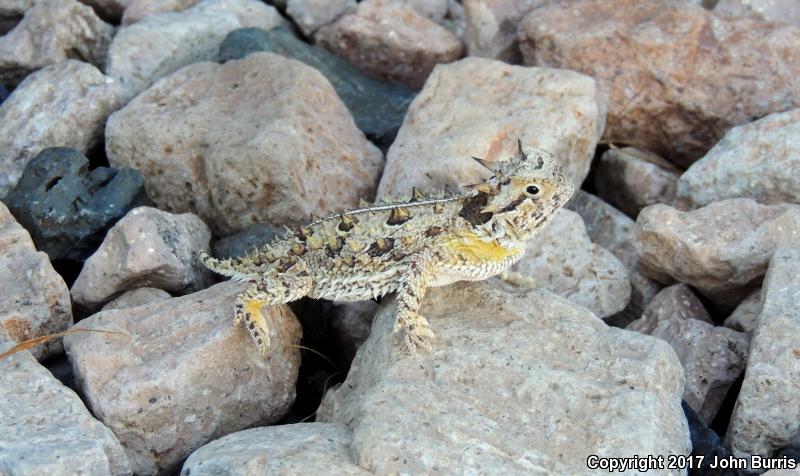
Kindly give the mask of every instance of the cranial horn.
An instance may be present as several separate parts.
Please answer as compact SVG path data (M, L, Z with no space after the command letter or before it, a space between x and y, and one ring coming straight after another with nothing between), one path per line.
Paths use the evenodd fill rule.
M494 189L487 183L480 183L476 184L466 185L463 187L470 189L475 190L479 192L490 194L494 193Z
M515 158L519 160L527 160L527 155L523 152L522 143L520 138L517 139L518 145L518 150Z
M490 162L487 161L483 159L474 156L470 157L477 162L480 165L491 171L493 171L493 170L490 165Z

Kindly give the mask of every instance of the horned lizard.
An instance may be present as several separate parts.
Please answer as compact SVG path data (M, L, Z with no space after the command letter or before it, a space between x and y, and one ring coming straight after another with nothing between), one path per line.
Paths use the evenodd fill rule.
M402 330L405 342L412 353L419 349L431 350L435 338L427 320L417 313L426 289L464 280L482 280L504 272L524 255L525 244L572 195L574 188L550 153L536 149L523 149L521 143L513 159L492 163L475 159L491 170L492 176L482 183L467 186L468 192L458 195L426 197L414 189L407 199L333 214L286 233L284 237L245 257L220 260L202 254L201 261L212 271L252 285L236 298L234 323L243 322L263 354L270 349L269 329L260 311L263 306L291 302L305 296L343 301L367 300L397 291L395 332Z

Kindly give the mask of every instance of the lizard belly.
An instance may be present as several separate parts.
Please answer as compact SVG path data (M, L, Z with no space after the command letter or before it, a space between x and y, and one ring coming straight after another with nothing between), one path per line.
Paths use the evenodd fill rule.
M467 237L452 240L446 243L444 255L447 257L434 278L430 280L429 287L443 286L459 281L476 281L483 280L501 273L507 269L516 262L524 255L525 250L522 242L517 246L503 246L495 240L491 241L485 241L475 237Z

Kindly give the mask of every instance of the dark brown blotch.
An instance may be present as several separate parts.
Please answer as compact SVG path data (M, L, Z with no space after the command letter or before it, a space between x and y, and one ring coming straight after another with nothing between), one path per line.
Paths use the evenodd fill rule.
M401 207L397 207L392 210L388 219L386 223L388 225L395 226L400 225L406 222L412 218L412 216L408 210Z
M515 210L517 206L519 206L524 200L524 198L520 198L511 202L510 204L497 212L500 213L509 212Z
M439 235L442 231L442 227L436 226L432 226L425 231L425 236L428 237L433 237Z
M489 221L492 217L492 213L480 211L487 207L489 195L485 193L481 192L473 196L466 198L463 206L458 215L468 221L471 225L475 226L483 224Z
M344 240L340 237L336 237L331 239L326 246L326 252L327 256L332 258L338 255L344 245Z
M350 215L342 214L341 216L341 220L338 225L338 229L343 232L347 232L351 231L354 227L358 220Z
M394 247L395 240L392 238L381 238L372 243L368 249L367 252L369 256L376 257L380 256L392 250Z

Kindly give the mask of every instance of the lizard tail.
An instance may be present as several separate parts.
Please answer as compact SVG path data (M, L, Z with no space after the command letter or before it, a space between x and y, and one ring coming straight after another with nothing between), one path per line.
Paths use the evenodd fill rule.
M233 279L237 281L251 281L257 276L241 272L237 268L238 261L236 258L218 259L212 257L205 252L201 252L198 257L201 263L207 268L216 273Z

